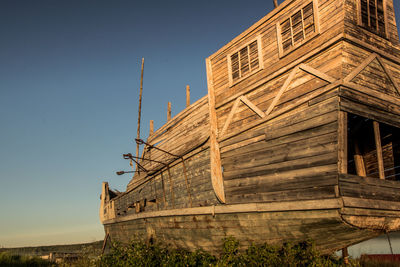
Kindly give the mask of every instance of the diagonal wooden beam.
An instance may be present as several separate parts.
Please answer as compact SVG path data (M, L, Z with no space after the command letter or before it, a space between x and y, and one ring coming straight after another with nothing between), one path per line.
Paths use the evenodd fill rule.
M219 135L219 137L224 135L232 120L234 115L236 112L240 102L242 102L255 113L262 118L264 118L270 114L282 95L286 90L289 86L293 79L296 74L300 69L320 79L330 83L334 83L338 80L318 70L304 64L300 64L300 65L294 68L291 72L273 100L271 104L265 113L249 100L246 96L242 95L238 97L235 101L222 129Z
M261 110L254 104L245 96L242 96L238 98L248 107L259 116L262 118L264 118L266 116L264 112Z
M357 67L350 73L349 73L347 77L344 78L344 82L351 82L351 80L352 80L376 58L377 58L377 54L375 53L373 53L366 59Z
M398 95L400 95L400 88L396 81L395 80L391 72L387 67L382 58L379 55L376 57L379 63L382 67L387 75L391 81L396 90Z
M219 135L219 136L223 136L223 135L227 129L229 125L230 124L234 114L235 114L239 104L241 100L241 97L238 97L235 101L230 112L226 121Z
M295 67L291 72L283 85L273 100L271 104L265 113L266 116L268 116L272 111L274 107L275 107L281 96L284 92L289 86L295 75L299 69L299 67Z
M300 64L299 67L302 70L318 78L327 82L332 83L338 80L320 71L305 64Z

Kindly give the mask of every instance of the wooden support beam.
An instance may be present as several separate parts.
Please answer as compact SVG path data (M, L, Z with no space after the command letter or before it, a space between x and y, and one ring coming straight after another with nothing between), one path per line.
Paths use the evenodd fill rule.
M349 265L349 259L348 248L346 247L345 246L342 250L342 255L343 261L345 265Z
M186 107L189 107L190 105L190 86L188 85L186 85Z
M101 255L103 255L107 244L107 242L109 238L109 234L108 231L103 241L102 250Z
M154 121L152 120L150 120L150 128L149 135L152 135L154 132Z
M348 163L347 165L348 159L348 141L347 133L348 129L347 116L347 112L339 111L338 120L338 167L339 173L347 173L348 167Z
M237 98L233 105L225 123L219 135L219 136L223 136L227 129L237 109L239 105L240 101L240 97L238 98Z
M245 96L241 96L240 99L243 103L259 116L259 117L264 118L266 116L264 112L261 110L255 105Z
M284 92L289 86L295 75L299 69L299 67L295 67L291 72L283 85L273 100L266 112L265 113L267 117L272 111L274 107L275 107L281 96Z
M394 78L393 74L391 72L387 67L383 60L380 56L377 56L377 59L379 63L384 70L385 72L388 76L396 90L397 94L400 95L400 88L398 84Z
M277 8L278 7L278 3L277 0L273 0L274 4L274 7Z
M299 67L302 70L318 78L327 82L332 83L338 80L320 71L305 64L300 64Z
M267 115L265 113L249 100L246 96L242 95L243 96L238 97L234 103L231 110L219 135L219 136L223 136L231 122L234 115L240 103L241 102L242 102L249 108L254 112L261 118L263 118Z
M365 166L362 154L361 154L358 142L355 138L354 143L354 149L355 151L354 158L356 170L357 175L359 176L366 177L366 173Z
M379 124L377 121L373 121L374 134L376 147L377 158L379 174L379 178L381 179L385 179L384 169L383 156L382 151L381 140Z
M224 184L222 172L221 158L220 153L219 143L217 139L218 135L218 125L216 112L215 101L215 96L213 80L213 76L211 62L208 57L206 60L207 75L208 93L209 106L210 128L210 162L211 180L214 191L216 196L220 202L224 203L226 202L225 197Z
M350 82L365 68L376 58L377 58L377 54L375 53L373 53L366 59L346 77L344 78L344 82Z
M170 121L171 119L171 102L168 102L167 117L167 121Z

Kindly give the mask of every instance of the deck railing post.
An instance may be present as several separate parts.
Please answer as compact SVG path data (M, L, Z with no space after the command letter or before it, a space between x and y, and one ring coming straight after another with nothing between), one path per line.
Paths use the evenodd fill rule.
M188 85L186 85L186 107L189 107L190 105L190 86Z

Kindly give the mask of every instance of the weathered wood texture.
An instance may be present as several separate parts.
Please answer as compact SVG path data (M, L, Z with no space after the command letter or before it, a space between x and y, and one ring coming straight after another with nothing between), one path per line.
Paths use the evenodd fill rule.
M340 192L341 196L348 197L365 199L376 200L381 200L397 202L400 201L400 196L399 192L400 188L400 183L396 181L382 180L375 178L354 176L354 175L343 174L339 176L339 184ZM380 207L380 209L387 210L393 209L395 206L389 206L385 207ZM357 207L357 206L352 205L352 207ZM363 208L359 205L358 208ZM369 208L373 208L372 206Z
M374 178L357 176L345 174L341 174L339 177L339 184L340 194L343 199L343 203L344 207L341 212L344 220L351 225L358 227L386 231L397 231L400 226L400 194L399 196L400 183L395 181L391 181Z
M247 213L207 215L150 218L105 225L105 231L115 240L127 243L133 239L147 241L150 237L174 247L181 247L192 250L201 248L214 254L220 254L222 247L222 238L235 235L240 241L241 249L253 243L281 244L288 241L302 241L310 238L314 240L321 251L328 254L345 246L359 242L363 240L377 236L378 232L358 229L343 223L337 209L329 210L296 211L278 212Z
M178 156L184 155L206 141L209 135L209 120L208 101L207 97L204 97L197 101L181 112L155 132L148 138L147 142L159 148ZM154 161L159 161L168 164L173 163L177 158L161 151L154 149L148 150L145 145L142 156L143 158L153 160L153 161L141 160L140 162L144 168L150 171L158 170L164 167L164 165ZM131 190L141 179L138 177L134 177L128 185L126 189Z
M380 57L374 57L374 54L364 48L361 48L348 42L344 42L343 49L343 77L346 77L344 82L348 82L348 80L353 71L360 67L364 67L354 77L350 78L350 82L374 91L381 92L382 94L394 96L399 96L399 94L396 87L400 79L399 63ZM365 63L369 63L364 66L362 65ZM369 57L372 61L368 61Z
M266 115L278 113L299 101L304 100L310 100L325 89L331 83L325 80L326 79L333 81L341 77L341 44L339 43L323 53L314 57L298 68L294 68L290 72L280 75L264 84L262 84L244 96L255 106L266 113ZM261 120L260 115L246 105L241 103L237 108L233 115L229 124L223 134L220 138L224 138L225 134L231 134L242 131L245 126L255 123ZM234 101L219 107L217 111L218 121L218 127L221 134L230 113L233 109ZM316 71L315 75L308 72L311 67ZM329 78L325 77L328 73Z
M337 118L337 98L332 98L315 105L300 108L290 115L267 123L221 143L222 152L221 156L223 166L227 203L261 202L330 198L335 196L337 165L337 129L338 125ZM235 148L240 143L245 144Z
M129 191L114 199L117 216L123 216L132 213L148 211L152 211L169 209L195 207L212 205L218 203L211 184L210 171L210 164L209 149L198 149L194 155L184 160L185 168L183 166L182 161L174 165L159 172L152 177L147 177L148 181L134 190ZM139 210L135 209L137 205L141 205ZM185 175L185 170L186 168L186 178Z

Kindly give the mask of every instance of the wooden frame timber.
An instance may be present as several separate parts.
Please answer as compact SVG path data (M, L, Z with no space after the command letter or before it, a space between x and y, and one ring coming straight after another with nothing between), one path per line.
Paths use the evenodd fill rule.
M261 70L264 68L263 62L262 49L262 42L260 35L243 45L235 51L227 55L228 69L229 81L229 85L232 86L238 83L244 79ZM247 52L248 64L249 69L246 74L242 74L241 56L241 52L245 47ZM250 51L250 45L254 43L256 41L257 55L257 66L252 69L252 63ZM237 78L233 77L232 57L237 54L238 59L237 66Z
M294 50L308 41L320 33L319 19L319 15L318 0L313 0L304 4L293 12L286 18L282 21L276 24L279 53L279 56L282 57ZM312 14L307 16L303 10L311 8ZM293 18L297 16L300 20L300 22L293 25ZM312 17L312 21L310 25L307 25L305 22L310 20ZM302 29L295 33L295 28ZM295 36L301 36L297 41ZM283 36L287 36L284 40ZM296 25L300 25L297 28ZM312 30L308 29L312 28Z
M221 141L230 137L238 133L227 135L225 133L238 107L240 102L242 102L258 115L263 122L274 117L275 116L269 116L277 104L280 98L290 85L293 79L300 69L301 70L331 84L337 81L336 79L322 72L307 65L302 63L297 67L294 68L289 74L284 83L274 98L268 109L264 112L251 102L247 97L243 96L239 96L234 103L226 121L221 131L218 135L218 139ZM262 121L257 121L248 128L242 129L241 131L247 130L257 125Z
M220 153L219 144L217 139L218 135L218 129L216 112L215 105L215 97L213 83L213 76L211 62L206 58L207 79L208 89L208 103L210 118L210 157L211 179L212 185L215 193L218 199L223 203L225 203L225 197L223 180Z
M288 211L322 209L338 209L343 207L342 203L338 198L329 199L318 201L312 200L297 202L299 201L291 201L283 203L261 203L241 204L217 206L202 207L179 209L175 209L153 212L134 214L121 218L110 219L102 223L105 224L110 224L118 222L128 221L134 219L146 218L163 217L174 215L177 216L188 216L210 214L210 215L236 213L263 212L268 212L279 211L283 209Z
M344 78L344 82L350 82L368 66L375 59L379 62L380 66L381 66L393 85L396 91L397 95L399 95L400 97L400 88L398 84L391 73L388 68L379 55L375 53L371 53L362 63Z

